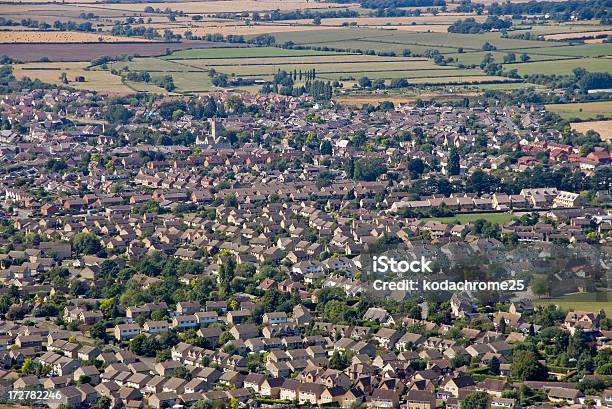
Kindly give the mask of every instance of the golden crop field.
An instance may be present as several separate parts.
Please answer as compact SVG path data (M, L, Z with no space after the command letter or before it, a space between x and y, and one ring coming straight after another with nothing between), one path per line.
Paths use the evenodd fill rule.
M318 9L357 7L357 5L349 4L325 3L321 3L302 0L263 0L259 1L253 0L222 0L220 1L211 1L163 2L163 8L169 8L173 10L196 14L227 13L255 12L256 11L260 12L278 10L293 10ZM145 3L134 4L97 4L96 7L116 10L131 11L143 11L148 5L155 8L160 6L160 3Z
M116 36L96 33L74 32L40 31L2 31L0 34L0 43L93 43L134 42L149 42L151 41L141 38Z
M579 132L584 133L589 130L593 130L598 133L599 133L602 139L608 141L612 140L612 120L606 120L602 121L593 121L585 122L571 123L571 128Z
M98 70L84 70L90 63L82 62L62 62L60 63L39 63L19 64L13 65L14 75L18 78L28 77L32 79L38 79L44 82L55 84L61 84L60 75L65 72L69 81L69 86L79 89L95 91L103 93L122 94L127 94L133 91L121 82L121 77L110 73L110 71ZM85 82L74 82L76 76L81 76L85 77Z

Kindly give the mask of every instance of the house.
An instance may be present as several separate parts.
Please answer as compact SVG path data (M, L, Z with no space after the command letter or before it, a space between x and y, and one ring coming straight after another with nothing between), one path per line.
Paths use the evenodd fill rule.
M174 392L162 392L158 393L154 393L148 397L147 402L149 406L155 409L159 409L172 408L174 405L178 397L178 394Z
M77 382L84 379L89 383L93 385L97 385L100 381L100 373L96 367L92 365L86 365L88 366L83 366L76 369L73 374L73 378L75 382Z
M176 308L176 312L181 315L190 315L195 313L199 311L200 309L200 303L196 301L190 301L186 302L181 302L177 303Z
M263 316L263 322L264 324L273 325L286 324L288 321L287 314L284 312L268 312L270 313L265 313Z
M306 307L300 304L299 304L294 307L293 312L293 320L296 325L302 327L307 325L311 322L312 318L311 311Z
M243 387L251 390L255 393L259 393L262 385L266 379L264 375L256 373L249 373L244 379L243 383Z
M172 328L183 330L195 328L199 325L195 315L178 315L173 317L172 318Z
M400 338L404 334L397 330L386 328L381 328L374 336L374 340L378 342L379 345L388 350L394 349L395 345Z
M168 322L166 321L155 321L149 320L144 323L143 327L144 331L150 334L157 334L167 332L170 330L170 326Z
M279 398L283 400L287 400L291 401L298 400L299 394L300 383L298 381L291 379L285 379L280 388Z
M114 335L117 340L122 341L128 340L140 334L140 326L135 323L130 324L119 324L115 326L114 331Z
M280 391L282 386L286 379L283 378L272 378L268 377L261 383L259 394L262 396L272 398L278 398L280 395Z
M240 340L245 340L251 338L255 338L259 336L259 328L254 324L238 324L230 329L230 333L235 339Z
M393 319L389 313L384 308L370 307L365 313L362 319L364 320L375 321L383 325L389 325L394 324Z
M572 404L579 402L579 398L584 397L584 393L576 389L561 387L551 387L547 393L548 399L552 402L568 402Z
M422 390L415 390L413 389L408 392L406 400L408 409L435 409L436 405L436 396L432 393L428 391Z
M471 302L465 297L457 293L454 293L451 298L450 302L451 306L451 310L454 317L463 317L467 313L471 313L473 310L473 306Z
M395 390L391 390L375 388L372 392L370 396L370 400L368 406L376 408L399 408L399 394Z
M300 384L299 385L298 402L303 405L306 404L317 405L321 398L322 393L327 389L323 385L316 383L309 382L305 382Z

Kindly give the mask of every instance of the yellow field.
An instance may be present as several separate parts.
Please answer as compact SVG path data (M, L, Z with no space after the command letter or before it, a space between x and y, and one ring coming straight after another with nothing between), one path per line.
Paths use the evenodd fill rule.
M605 39L606 38L599 38L597 39L588 39L584 40L584 43L588 44L592 44L603 43Z
M69 81L69 86L79 89L95 91L103 93L120 94L127 94L133 91L121 82L121 77L111 74L110 71L97 70L87 71L85 69L89 64L85 62L62 62L60 63L41 63L19 64L13 65L14 74L18 79L26 76L32 79L39 79L44 82L56 84L61 84L60 75L65 72ZM75 76L85 76L85 82L74 82Z
M576 38L580 38L599 35L612 35L612 30L604 30L600 31L580 32L571 33L553 34L543 36L547 40L560 40Z
M161 5L166 8L187 13L202 14L219 13L230 12L234 13L260 11L287 10L319 9L336 8L357 7L356 5L348 4L326 3L321 3L302 0L285 0L281 1L269 0L224 0L220 1L212 1L202 2L194 1L188 2L165 2ZM160 7L160 3L140 3L138 4L97 4L96 7L116 10L133 11L143 11L147 6L151 6L155 8Z
M106 42L104 43L121 42L149 42L150 40L139 38L115 36L95 33L73 32L36 31L4 31L0 33L0 43L83 43L81 42L93 43Z
M584 133L589 130L593 130L600 134L602 139L608 141L612 140L612 120L607 120L603 121L591 121L587 122L571 123L571 128L579 132Z

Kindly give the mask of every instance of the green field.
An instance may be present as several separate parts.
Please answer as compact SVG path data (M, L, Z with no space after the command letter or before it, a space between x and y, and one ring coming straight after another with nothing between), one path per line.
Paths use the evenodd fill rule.
M512 64L505 64L504 67L507 70L517 69L518 73L522 75L545 74L550 75L554 74L561 75L570 75L575 68L582 68L592 72L605 72L612 73L612 64L609 59L601 58L602 59L592 58L585 58L581 59L575 59L554 61L553 63L549 62L536 62Z
M461 224L465 224L473 222L476 220L483 219L489 221L493 223L503 224L508 222L512 220L517 216L512 213L473 213L471 214L459 214L451 217L427 218L420 220L428 221L430 220L435 221L439 221L447 223L455 222Z
M602 43L600 44L589 44L569 46L561 46L525 49L517 49L516 52L524 52L530 55L534 60L535 54L540 55L574 57L599 57L612 55L612 43Z
M270 57L290 57L301 56L328 55L334 53L320 51L306 50L293 50L274 47L252 47L248 48L222 48L194 49L179 51L160 58L170 60L193 59L216 59L239 58Z
M558 114L565 119L574 119L574 118L582 120L595 119L606 119L612 117L612 101L603 101L599 102L581 103L559 104L552 104L546 105L546 109L550 111Z
M244 48L223 49L231 54L219 59L221 49L210 49L181 51L159 58L135 58L130 61L121 61L111 64L110 68L115 70L142 71L150 72L154 77L166 74L172 75L178 92L205 92L214 89L207 73L211 70L238 77L270 81L279 70L290 72L304 72L314 69L319 79L347 81L351 82L365 76L374 79L390 80L397 78L404 78L415 84L471 84L487 82L508 81L506 77L495 77L487 76L479 69L462 69L452 66L440 66L425 58L407 57L396 57L298 50L288 50L272 47ZM132 89L140 90L139 85L131 84Z
M532 25L524 26L514 25L513 27L517 30L532 32L532 33L540 35L552 34L571 33L588 32L595 31L610 30L611 26L607 25L585 24L548 24L546 25Z
M362 28L348 28L341 30L334 31L333 36L323 30L319 31L279 33L275 36L278 44L287 41L292 41L297 44L346 48L359 48L360 43L373 50L393 50L406 48L414 49L410 46L421 46L455 52L458 47L467 50L481 50L485 42L489 42L500 50L533 48L542 47L542 42L537 41L502 38L500 33L465 34L447 33L428 33ZM559 42L547 42L547 46L558 46L564 44Z
M476 52L454 53L445 56L454 58L458 61L456 64L471 65L479 65L488 52L482 51ZM549 55L532 54L529 50L524 50L526 54L528 54L531 62L568 59L572 57ZM499 63L503 63L504 56L509 52L491 52L495 61ZM522 52L515 52L517 60L519 60Z
M596 293L581 293L569 294L561 297L550 299L544 299L534 300L535 305L557 305L564 310L582 311L593 312L598 312L603 309L609 317L612 313L612 292L598 292Z

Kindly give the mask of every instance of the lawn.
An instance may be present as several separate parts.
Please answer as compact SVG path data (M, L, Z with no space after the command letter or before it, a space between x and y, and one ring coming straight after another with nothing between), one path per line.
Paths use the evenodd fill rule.
M548 305L552 304L558 306L564 310L568 310L594 312L598 312L603 308L607 316L612 315L612 292L597 292L595 293L580 293L570 294L555 298L549 299L542 299L534 300L535 305Z
M560 104L552 104L546 105L546 109L550 111L558 114L565 119L572 119L574 118L582 120L597 119L604 119L612 117L612 101L603 101L599 102L580 103Z
M517 216L512 213L472 213L468 214L458 214L454 216L450 217L436 217L421 219L427 221L439 221L447 223L454 222L461 224L466 224L472 222L476 220L483 219L489 221L493 223L497 223L501 225L510 221Z

